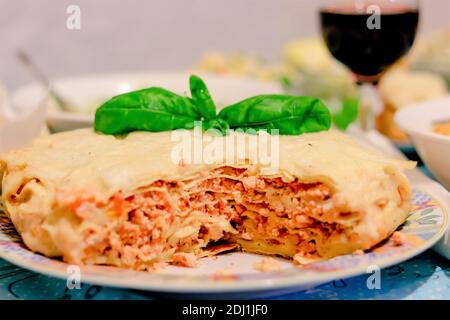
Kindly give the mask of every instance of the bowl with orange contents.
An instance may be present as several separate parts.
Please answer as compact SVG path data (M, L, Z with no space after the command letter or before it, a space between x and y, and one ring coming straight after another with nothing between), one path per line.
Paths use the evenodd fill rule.
M450 190L450 96L438 99L412 105L399 111L395 117L397 124L408 134L421 158L433 174L446 188Z

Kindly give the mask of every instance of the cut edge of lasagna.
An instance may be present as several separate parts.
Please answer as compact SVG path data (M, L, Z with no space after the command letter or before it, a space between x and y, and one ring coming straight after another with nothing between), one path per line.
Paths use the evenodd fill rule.
M332 186L322 181L303 182L296 178L288 182L279 177L263 177L248 168L222 166L200 173L194 177L178 181L158 180L128 193L117 192L106 201L99 201L93 196L83 192L76 193L72 190L56 190L56 201L49 215L35 231L48 234L44 238L49 239L66 262L83 265L109 265L139 270L152 270L155 266L165 263L190 267L196 265L198 258L233 250L292 258L297 263L304 264L371 247L391 234L395 230L387 230L385 235L368 236L361 242L355 228L366 218L367 212L351 210L348 204L337 196ZM26 201L27 187L7 195L8 205ZM398 190L400 202L397 206L402 207L411 195L399 186ZM388 203L381 200L377 205L382 210Z

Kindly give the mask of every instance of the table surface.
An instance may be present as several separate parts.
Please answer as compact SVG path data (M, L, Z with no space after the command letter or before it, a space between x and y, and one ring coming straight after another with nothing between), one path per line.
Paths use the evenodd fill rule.
M270 296L264 297L270 299L297 300L322 299L450 299L450 261L431 251L428 251L412 259L386 269L382 270L380 279L381 289L368 290L367 286L368 274L343 280L339 279L314 288L290 294L279 296ZM0 259L0 299L116 299L120 300L135 299L153 299L152 293L142 291L118 289L85 284L79 289L67 290L66 281L53 278L22 269Z
M369 290L367 286L368 275L363 275L343 280L339 279L314 288L280 296L266 296L267 299L297 300L349 299L450 299L450 261L429 250L424 253L404 262L382 270L380 280L381 288ZM0 299L6 299L10 300L17 299L109 299L118 300L141 299L150 299L154 297L151 293L142 291L111 288L85 284L79 289L68 290L66 285L66 281L39 274L20 268L0 259ZM422 171L430 175L426 168L421 166Z

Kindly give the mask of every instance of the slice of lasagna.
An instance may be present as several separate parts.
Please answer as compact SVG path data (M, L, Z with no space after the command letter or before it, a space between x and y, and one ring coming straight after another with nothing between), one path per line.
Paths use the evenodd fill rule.
M109 265L140 270L150 270L157 264L165 262L187 266L195 265L197 258L228 250L238 250L269 255L284 256L302 264L370 248L391 235L405 220L411 205L411 190L401 169L413 167L413 163L387 159L375 152L363 148L346 135L332 131L296 136L279 136L279 164L276 170L269 171L247 158L237 163L232 163L224 159L213 164L198 164L174 163L171 156L174 146L170 132L153 133L137 132L119 138L95 133L88 128L41 138L28 148L11 152L0 156L1 201L28 248L51 257L59 256L69 263Z

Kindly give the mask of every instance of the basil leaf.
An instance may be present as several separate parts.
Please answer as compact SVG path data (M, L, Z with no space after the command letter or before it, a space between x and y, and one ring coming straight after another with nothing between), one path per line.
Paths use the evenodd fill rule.
M264 129L268 130L273 129L278 129L280 134L287 135L298 135L303 133L323 131L329 129L331 124L331 116L329 110L319 99L306 97L283 95L261 95L247 99L225 108L220 112L218 116L229 124L230 128L253 128L257 130Z
M122 134L134 131L149 131L153 132L174 130L177 129L193 129L195 120L201 120L202 115L197 107L190 98L183 97L162 88L154 87L144 89L123 94L113 97L98 108L95 115L94 128L106 134Z
M207 120L214 118L216 115L216 107L213 101L206 85L201 78L195 75L191 75L189 80L191 96L194 103L197 107L203 118Z
M359 111L359 103L358 99L354 98L348 98L343 101L341 109L337 112L333 114L333 122L338 129L346 130L348 126L352 123L357 120Z

